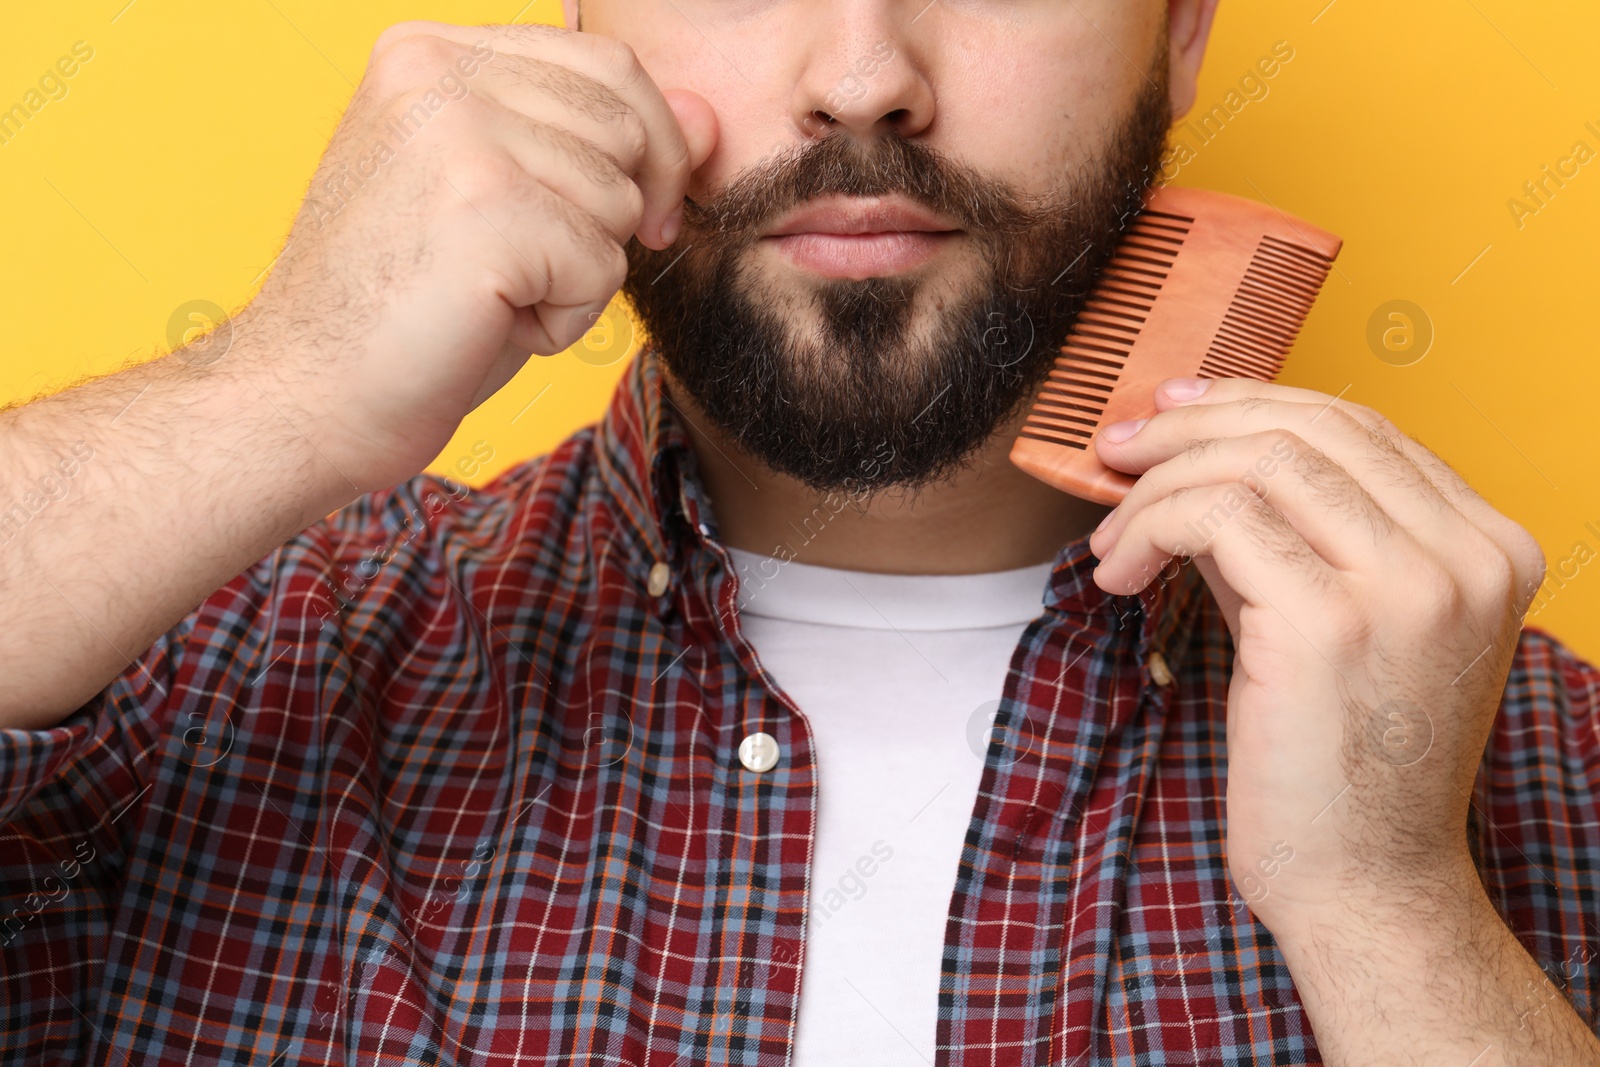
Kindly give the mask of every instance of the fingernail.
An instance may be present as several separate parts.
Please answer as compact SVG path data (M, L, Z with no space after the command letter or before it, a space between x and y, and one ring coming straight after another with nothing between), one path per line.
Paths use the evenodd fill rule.
M1134 421L1121 421L1109 425L1101 430L1101 436L1106 440L1112 443L1120 443L1132 437L1148 420L1147 418Z
M1181 401L1192 400L1205 392L1210 383L1210 379L1196 378L1177 378L1166 382L1162 387L1167 396L1174 400Z
M1095 532L1098 532L1104 528L1110 522L1116 511L1114 507L1112 510L1105 515L1095 529Z
M669 245L675 241L680 232L684 210L681 204L669 216L661 228L661 237L663 242Z

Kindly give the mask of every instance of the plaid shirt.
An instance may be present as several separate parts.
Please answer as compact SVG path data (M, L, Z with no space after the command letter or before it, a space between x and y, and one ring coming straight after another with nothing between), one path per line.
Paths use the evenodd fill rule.
M496 1064L784 1064L789 1060L805 946L809 872L819 781L806 719L766 673L738 626L736 578L651 354L631 363L603 420L476 491L427 474L358 500L294 538L208 598L95 699L53 730L0 733L0 1044L5 1063ZM1010 665L950 904L939 987L939 1065L1320 1063L1285 959L1232 884L1224 859L1225 699L1233 660L1227 628L1192 565L1137 597L1112 597L1093 585L1086 537L1065 544ZM1589 1020L1596 1019L1600 941L1600 672L1531 628L1524 633L1476 786L1469 833L1489 893L1519 937ZM739 741L757 730L776 738L781 758L763 773L740 764Z

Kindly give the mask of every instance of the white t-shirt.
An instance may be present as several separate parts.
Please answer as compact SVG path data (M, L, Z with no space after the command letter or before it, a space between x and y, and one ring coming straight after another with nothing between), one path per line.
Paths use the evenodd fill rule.
M766 670L806 716L816 740L818 811L794 1063L798 1067L923 1067L934 1060L938 986L948 910L981 772L990 727L1014 652L1027 623L1041 613L1051 564L976 575L894 575L820 567L730 548L740 581L740 624Z

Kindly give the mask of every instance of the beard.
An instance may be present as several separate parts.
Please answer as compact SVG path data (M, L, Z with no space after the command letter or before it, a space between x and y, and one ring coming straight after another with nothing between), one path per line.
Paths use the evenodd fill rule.
M1045 379L1073 322L1160 168L1171 118L1164 54L1102 150L1057 189L1030 197L920 142L889 134L867 143L839 131L741 171L712 200L686 201L682 232L672 246L658 252L630 239L624 293L668 372L669 390L681 389L741 451L823 496L842 490L859 499L892 488L913 492L959 473L999 428L1021 414ZM828 194L871 197L897 193L954 221L979 254L966 292L933 295L941 278L930 273L817 281L777 288L755 275L749 255L764 230L797 205ZM784 313L815 316L820 325L803 331L786 320Z

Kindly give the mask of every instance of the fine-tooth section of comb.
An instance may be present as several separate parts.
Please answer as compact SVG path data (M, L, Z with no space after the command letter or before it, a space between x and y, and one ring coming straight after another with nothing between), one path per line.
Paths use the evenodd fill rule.
M1100 463L1092 446L1094 435L1108 423L1154 415L1153 389L1162 380L1174 376L1276 378L1342 246L1340 238L1262 204L1213 191L1159 187L1147 196L1144 209L1132 220L1076 320L1009 454L1014 465L1063 491L1104 504L1119 504L1135 479Z

